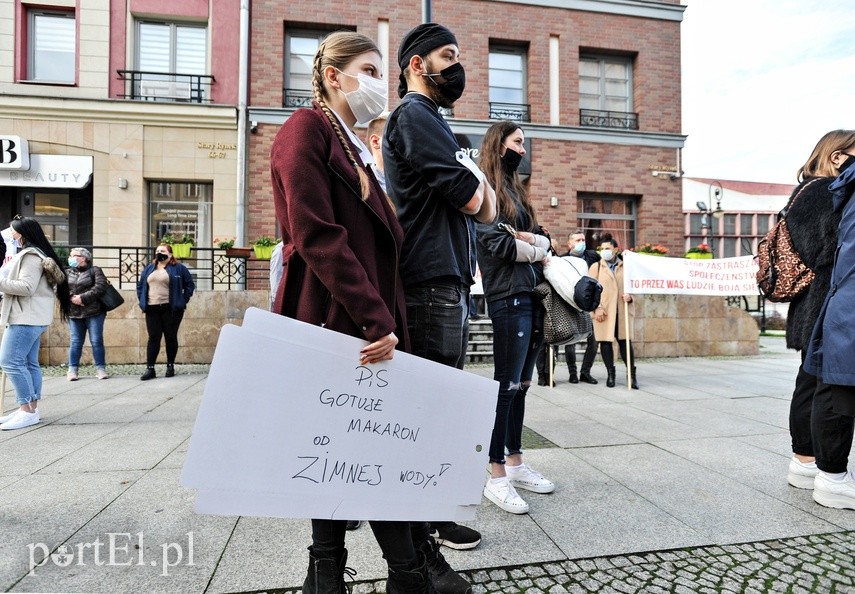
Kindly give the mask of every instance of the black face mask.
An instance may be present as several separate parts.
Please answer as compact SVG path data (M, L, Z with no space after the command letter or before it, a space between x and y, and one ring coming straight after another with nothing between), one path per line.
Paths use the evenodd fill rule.
M502 165L505 172L509 174L516 172L524 156L514 150L507 148L505 152L501 157Z
M842 173L854 164L855 164L855 156L851 155L847 155L847 157L844 161L838 168L840 173Z
M156 255L156 259L158 262L162 262L168 260L170 257L166 254L161 253L157 253Z
M444 69L437 74L426 74L434 83L437 86L442 97L448 101L449 105L445 105L442 107L449 107L461 97L465 88L465 72L463 66L459 62ZM438 83L433 79L436 75L446 80L442 84Z

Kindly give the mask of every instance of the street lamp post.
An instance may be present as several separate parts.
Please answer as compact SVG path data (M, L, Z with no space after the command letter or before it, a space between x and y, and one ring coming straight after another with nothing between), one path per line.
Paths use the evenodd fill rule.
M721 207L721 203L724 193L721 183L717 181L713 181L709 187L709 207L705 201L697 201L696 205L701 215L701 227L703 239L709 246L715 257L715 247L713 239L718 231L718 221L724 216L724 212ZM711 209L713 200L715 200L716 205L715 210ZM716 226L714 231L712 225L714 222Z

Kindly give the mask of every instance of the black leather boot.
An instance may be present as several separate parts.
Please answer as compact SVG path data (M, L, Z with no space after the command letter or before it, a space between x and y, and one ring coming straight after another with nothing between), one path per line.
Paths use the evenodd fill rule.
M607 377L606 386L610 388L615 387L615 376L616 372L615 367L611 367L607 369Z
M418 559L420 564L417 568L410 570L397 570L390 567L389 569L386 590L387 594L435 594L436 592L432 585L428 572L425 557L421 551L417 551Z
M589 371L585 371L583 370L580 375L580 381L590 384L597 384L599 380L597 380L590 375Z
M418 546L418 551L424 555L429 579L435 591L439 594L472 594L472 587L465 578L452 569L441 553L433 537L429 537L427 541Z
M166 369L165 377L173 377L175 374L174 364L167 364Z
M339 559L329 558L319 558L315 556L312 547L309 547L309 565L302 589L302 594L348 594L349 590L344 581L345 570L351 576L355 574L354 570L345 567L347 556L346 548Z
M569 383L575 384L579 383L579 378L577 374L577 369L574 367L570 367L569 370Z
M636 390L640 388L639 387L637 381L636 372L636 368L632 366L631 371L631 388Z
M143 374L140 378L141 381L144 381L152 379L156 377L156 373L153 366L148 366Z

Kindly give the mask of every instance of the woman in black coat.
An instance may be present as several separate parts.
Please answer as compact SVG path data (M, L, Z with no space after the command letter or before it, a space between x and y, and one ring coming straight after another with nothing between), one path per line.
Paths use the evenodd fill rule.
M812 489L817 471L814 448L817 419L812 419L812 411L816 405L815 401L824 402L830 389L819 379L803 371L804 353L829 288L840 219L840 213L833 210L831 193L827 187L840 172L839 168L844 159L841 151L855 145L855 130L835 130L823 136L798 174L800 183L791 195L797 198L789 209L786 219L794 247L802 259L815 273L815 278L806 291L791 302L789 307L786 332L787 347L802 351L802 363L798 372L792 397L789 421L793 453L788 472L788 483L796 488Z

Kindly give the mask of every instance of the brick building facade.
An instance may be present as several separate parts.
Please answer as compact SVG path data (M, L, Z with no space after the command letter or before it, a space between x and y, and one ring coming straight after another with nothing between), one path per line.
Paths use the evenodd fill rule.
M685 241L681 218L680 151L686 138L681 133L680 24L684 7L676 1L536 1L523 4L499 0L442 0L432 3L432 20L448 26L457 36L467 80L466 91L447 119L455 133L477 142L494 119L509 115L520 120L528 140L529 155L521 170L530 171L530 192L541 222L562 247L568 233L582 226L594 241L602 231L610 231L628 247L643 242L661 242L679 251ZM307 103L299 70L307 67L300 55L310 56L312 39L336 29L356 30L376 40L384 55L391 111L397 104L397 47L404 34L422 20L422 4L380 0L347 3L324 1L303 4L256 0L252 4L249 116L256 131L249 139L249 190L248 237L276 233L268 159L270 145L280 125L296 107ZM513 103L496 101L504 96L514 96Z

